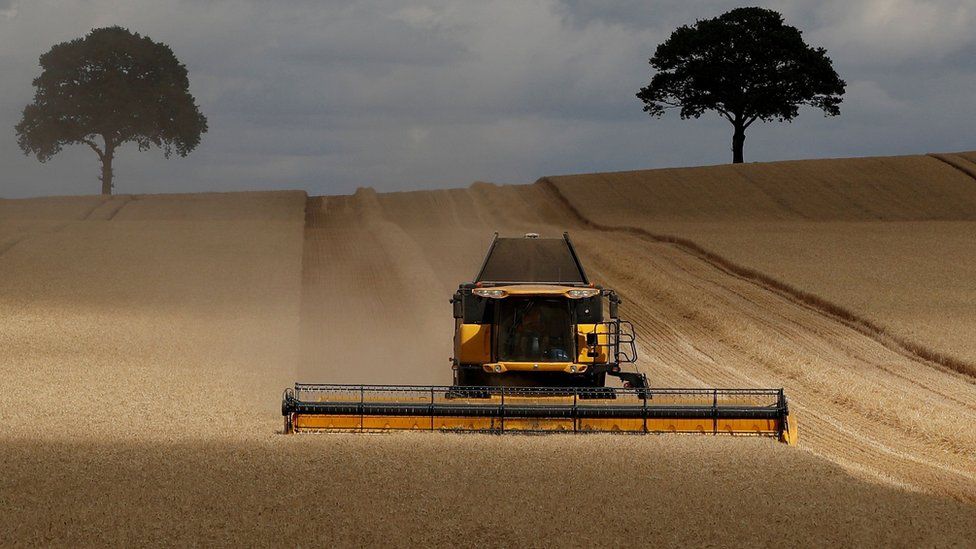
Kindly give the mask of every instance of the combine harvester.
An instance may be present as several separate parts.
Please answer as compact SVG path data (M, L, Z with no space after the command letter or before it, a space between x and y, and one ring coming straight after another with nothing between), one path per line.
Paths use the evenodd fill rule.
M562 238L540 238L532 232L523 238L499 238L496 232L475 282L461 284L451 301L455 320L453 371L453 386L297 384L285 391L282 404L286 432L428 430L474 432L594 432L723 434L768 436L795 445L798 433L782 389L649 389L645 374L623 369L637 360L634 326L617 316L621 301L614 291L591 284L566 233ZM622 387L606 386L607 375L620 379Z

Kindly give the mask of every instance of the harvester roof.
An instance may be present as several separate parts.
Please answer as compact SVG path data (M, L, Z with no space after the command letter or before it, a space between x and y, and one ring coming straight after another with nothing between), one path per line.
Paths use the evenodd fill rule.
M561 238L541 238L531 233L523 237L510 238L500 237L496 233L487 253L481 269L475 279L476 283L584 285L589 284L588 280L567 233Z

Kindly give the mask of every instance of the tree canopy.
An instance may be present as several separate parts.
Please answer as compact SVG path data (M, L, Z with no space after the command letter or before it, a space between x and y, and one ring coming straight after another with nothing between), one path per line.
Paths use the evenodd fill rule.
M85 144L95 151L102 164L102 193L112 193L112 162L116 149L124 143L134 142L142 152L156 145L168 159L174 151L183 157L196 148L207 129L207 121L190 93L187 71L168 46L118 26L93 29L86 37L55 45L40 57L41 74L34 80L35 94L33 102L24 108L22 120L15 127L19 146L27 154L33 154L43 163L71 144Z
M802 104L822 109L826 116L838 116L846 84L835 71L825 49L807 46L799 29L785 24L782 15L773 10L751 7L734 9L714 19L700 20L693 25L678 27L666 41L658 46L649 63L656 71L649 84L636 94L644 104L643 110L657 118L670 109L680 109L681 119L697 118L707 111L716 111L733 125L733 162L742 162L745 130L756 121L792 121L797 115Z

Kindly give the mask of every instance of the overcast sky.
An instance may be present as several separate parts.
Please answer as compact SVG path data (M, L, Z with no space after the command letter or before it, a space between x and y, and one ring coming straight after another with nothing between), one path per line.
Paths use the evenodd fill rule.
M18 150L13 128L33 94L31 81L39 72L38 57L56 43L85 35L91 28L118 24L170 45L189 71L191 89L211 126L200 147L187 158L164 159L160 150L141 153L131 143L121 150L115 163L117 193L298 189L320 194L348 193L363 185L387 191L464 186L473 181L530 182L544 175L724 163L730 160L728 123L714 114L684 122L673 112L658 120L645 115L634 93L651 78L647 59L676 26L721 14L741 2L678 0L367 0L343 2L300 0L0 0L0 197L97 193L98 159L86 146L71 146L44 165ZM976 149L976 2L969 0L784 0L753 3L780 10L812 45L825 46L849 88L838 118L824 118L820 112L806 107L792 124L754 124L747 133L746 161L897 154Z

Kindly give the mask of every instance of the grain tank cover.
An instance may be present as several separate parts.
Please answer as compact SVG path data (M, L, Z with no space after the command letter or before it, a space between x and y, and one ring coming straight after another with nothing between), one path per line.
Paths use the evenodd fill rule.
M475 283L524 283L574 285L585 285L589 282L568 236L565 232L562 238L540 238L532 232L523 237L501 238L495 234Z

